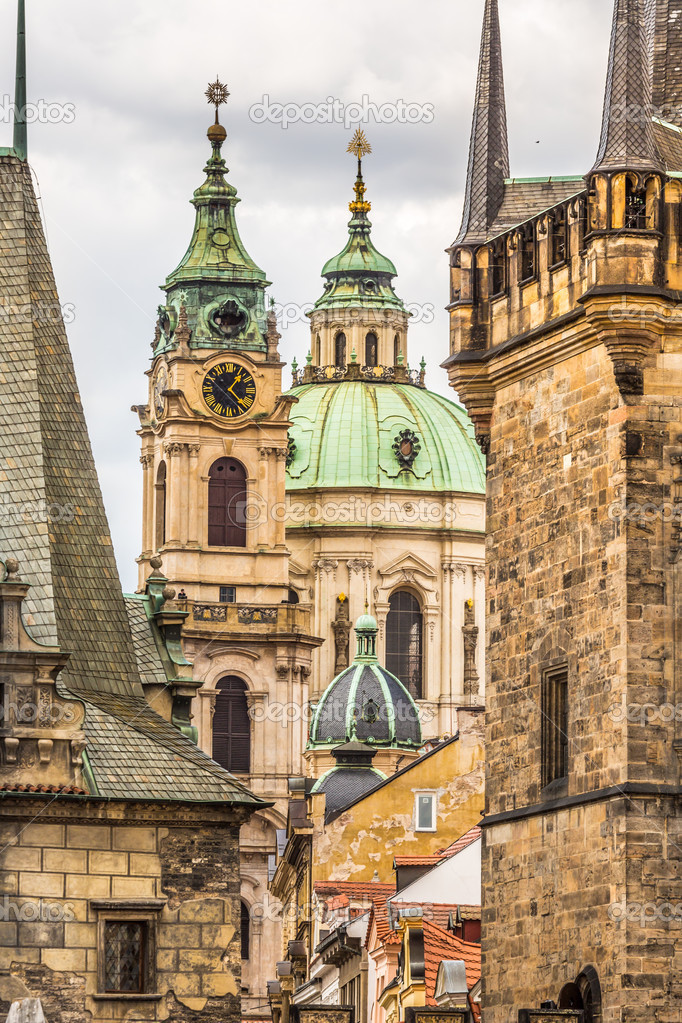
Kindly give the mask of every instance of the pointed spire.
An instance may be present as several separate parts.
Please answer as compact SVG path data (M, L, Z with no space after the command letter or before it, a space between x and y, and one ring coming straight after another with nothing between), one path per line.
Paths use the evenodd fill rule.
M652 101L648 46L640 0L615 0L613 24L606 87L600 147L593 170L657 170L661 168L661 160L656 146L650 113Z
M470 146L463 216L459 234L454 244L482 242L500 208L504 195L504 181L509 175L509 159L506 112L498 5L498 0L486 0Z
M682 128L682 34L680 30L682 23L682 0L644 0L650 66L652 81L652 100L654 115L677 126Z
M25 0L18 0L16 65L15 80L15 94L13 148L20 160L27 160L26 88L26 54L25 31Z

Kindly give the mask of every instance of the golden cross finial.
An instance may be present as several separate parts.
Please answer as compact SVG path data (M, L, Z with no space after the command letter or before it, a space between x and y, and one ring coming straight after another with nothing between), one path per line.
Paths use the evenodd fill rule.
M226 102L230 94L226 86L216 77L215 83L209 83L208 87L205 93L209 104L215 106L216 116L216 125L218 122L218 114L219 106Z
M363 212L364 213L369 212L372 204L364 199L364 195L366 187L362 179L361 161L363 156L372 153L371 146L362 129L357 129L350 143L347 148L347 152L355 154L358 160L358 172L356 181L354 186L355 196L355 200L349 204L349 210L353 213Z
M362 129L357 129L353 138L347 148L347 152L356 154L357 158L361 160L363 156L370 154L373 150Z

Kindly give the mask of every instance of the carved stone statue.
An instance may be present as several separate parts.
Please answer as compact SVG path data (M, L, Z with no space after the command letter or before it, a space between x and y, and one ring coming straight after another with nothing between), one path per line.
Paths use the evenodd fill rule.
M349 641L351 629L351 624L349 616L349 602L347 596L342 593L337 597L335 617L331 624L334 635L336 656L335 665L335 675L349 666Z

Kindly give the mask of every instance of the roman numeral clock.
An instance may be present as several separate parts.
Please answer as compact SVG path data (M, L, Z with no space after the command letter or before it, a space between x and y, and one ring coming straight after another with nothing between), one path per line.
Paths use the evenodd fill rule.
M226 419L232 419L245 415L253 406L256 394L256 386L253 376L244 366L232 361L224 361L213 366L204 377L202 385L202 395L207 406L216 415Z

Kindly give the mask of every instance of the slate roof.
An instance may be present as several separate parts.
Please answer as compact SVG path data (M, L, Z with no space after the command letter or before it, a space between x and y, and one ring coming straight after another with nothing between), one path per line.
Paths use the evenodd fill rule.
M455 244L480 242L484 240L503 200L505 178L509 177L509 156L499 17L497 0L486 0L469 154L462 223Z
M661 159L656 146L651 118L641 113L652 109L652 84L650 74L649 51L640 0L615 0L614 13L604 104L600 145L593 170L611 170L627 168L653 170L661 167Z
M146 610L144 597L125 595L124 600L130 626L137 666L143 684L166 685L168 680L164 670L160 652L157 645Z
M654 135L658 149L668 172L682 172L682 129L670 124L654 120L653 127Z
M504 195L499 211L488 232L489 240L506 232L567 200L585 192L585 180L580 175L570 177L523 179L511 179L505 182Z
M387 777L379 771L370 767L361 768L353 767L340 767L336 766L328 771L312 790L315 794L320 793L326 793L325 810L326 819L337 811L349 803L354 802L373 789Z
M682 0L644 0L648 37L649 57L653 80L652 99L654 110L660 118L682 127L682 32L680 28L682 21Z
M86 701L87 758L100 796L263 804L170 724L152 711L146 702L67 338L28 164L9 154L0 156L0 293L5 304L0 320L0 556L17 556L23 581L31 584L24 611L34 619L27 627L36 640L59 646L71 655L58 685Z

